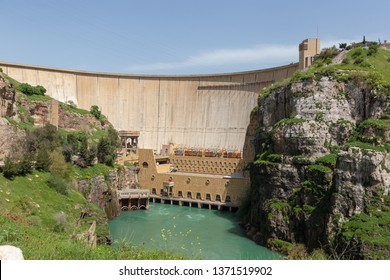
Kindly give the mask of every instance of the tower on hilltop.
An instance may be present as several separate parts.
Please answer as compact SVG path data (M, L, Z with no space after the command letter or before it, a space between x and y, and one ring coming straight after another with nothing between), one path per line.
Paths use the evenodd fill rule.
M305 39L299 46L299 69L301 70L306 68L312 65L313 64L314 56L320 53L320 39L318 38L308 38L310 39Z

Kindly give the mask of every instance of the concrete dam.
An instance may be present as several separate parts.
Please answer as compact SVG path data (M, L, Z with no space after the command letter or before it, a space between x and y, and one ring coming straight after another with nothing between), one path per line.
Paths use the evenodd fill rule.
M47 95L64 102L74 102L78 107L89 110L92 105L97 105L117 130L140 131L138 148L149 148L159 152L163 144L175 144L187 147L219 149L242 150L244 145L246 132L250 119L250 113L257 104L257 97L264 87L290 76L302 66L298 63L267 69L243 72L222 74L174 76L152 75L134 75L91 72L68 70L0 62L0 66L6 74L21 82L33 85L43 85L47 90ZM304 42L300 45L300 62L309 62L305 52L310 51L309 45Z

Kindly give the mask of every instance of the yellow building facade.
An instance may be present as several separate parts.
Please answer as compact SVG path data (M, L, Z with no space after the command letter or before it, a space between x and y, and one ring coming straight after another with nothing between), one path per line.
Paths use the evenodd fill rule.
M242 173L242 169L238 172L241 159L223 158L211 158L195 156L175 156L169 157L165 163L159 164L151 149L139 149L140 178L140 184L143 189L149 189L152 198L164 200L168 200L173 204L185 205L201 207L209 207L214 206L219 209L225 207L230 208L238 208L245 197L251 181ZM182 172L175 170L179 165L180 160L188 162L183 166L192 166L192 172ZM213 166L218 166L216 172L202 173L201 168L207 163ZM234 170L235 165L237 173L229 173Z

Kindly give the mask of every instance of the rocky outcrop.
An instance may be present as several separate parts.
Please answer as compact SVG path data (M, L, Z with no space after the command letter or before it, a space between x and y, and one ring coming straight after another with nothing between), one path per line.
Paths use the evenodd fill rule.
M24 132L12 125L7 121L6 117L12 117L15 115L16 107L15 97L16 95L15 90L11 84L3 77L0 72L0 162L2 162L9 152L14 141L24 135Z
M0 246L0 260L24 260L23 254L21 249L17 247L8 245L4 245Z
M390 186L389 176L390 166L389 155L384 146L388 142L389 132L382 123L387 121L378 119L385 116L384 112L389 105L389 95L378 92L362 79L353 80L347 83L339 82L329 77L324 77L319 80L310 79L291 83L274 89L260 97L257 111L252 112L251 121L247 134L247 145L254 144L252 154L247 152L244 156L256 159L250 166L251 180L250 210L245 217L248 234L259 243L275 249L278 240L305 243L309 250L320 247L326 250L331 241L340 237L340 231L354 215L369 213L372 205L383 195L388 195ZM361 148L346 143L355 135L357 143L363 143ZM370 258L360 254L357 258Z
M61 106L59 109L59 127L63 128L70 131L82 131L91 132L97 129L108 129L108 124L100 121L91 115L87 114L81 116L78 114L65 109Z
M96 205L100 208L105 210L109 219L119 215L120 208L117 190L138 188L138 175L139 169L135 167L125 167L122 169L112 169L106 176L102 175L97 176L90 179L85 179L78 182L78 189L88 200Z
M0 73L0 118L9 117L13 116L15 113L15 90L12 86Z

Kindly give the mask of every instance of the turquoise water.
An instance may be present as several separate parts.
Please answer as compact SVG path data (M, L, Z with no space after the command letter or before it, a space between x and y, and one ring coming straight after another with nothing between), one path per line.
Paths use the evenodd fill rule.
M263 247L258 245L244 235L244 230L239 226L236 214L223 211L193 208L182 206L150 203L150 210L122 212L120 216L109 222L109 226L114 243L126 241L133 245L144 247L148 249L160 249L170 251L188 257L202 259L278 259L278 255Z

